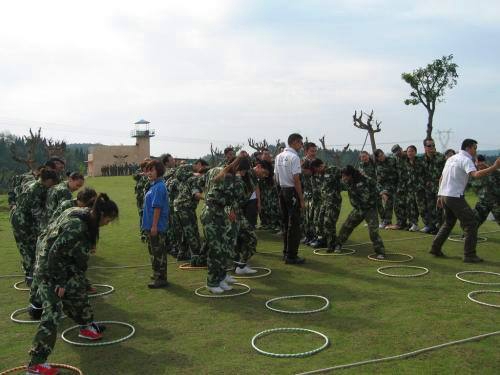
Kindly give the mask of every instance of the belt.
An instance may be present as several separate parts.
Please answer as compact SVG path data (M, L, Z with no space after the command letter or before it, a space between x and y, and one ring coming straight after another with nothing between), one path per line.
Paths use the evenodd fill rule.
M281 186L280 185L280 189L285 190L295 189L295 187Z

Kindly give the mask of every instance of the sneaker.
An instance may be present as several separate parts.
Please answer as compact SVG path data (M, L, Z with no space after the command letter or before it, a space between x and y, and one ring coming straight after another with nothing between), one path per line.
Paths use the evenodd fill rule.
M407 229L411 232L415 232L419 231L419 229L417 225L415 224L413 224Z
M164 288L168 286L168 282L166 280L162 279L155 279L154 281L148 284L148 288L153 289Z
M315 243L311 244L311 247L316 248L314 249L322 248L326 245L325 241L321 239L318 239Z
M376 257L376 259L380 260L384 260L385 259L385 255L383 254L377 254Z
M226 275L226 276L224 280L227 283L234 283L236 282L236 278L235 280L231 275L227 274Z
M464 257L464 263L478 263L483 262L483 259L477 256L473 256L471 257Z
M106 330L106 326L105 325L94 322L92 322L91 325L97 332L102 333Z
M96 288L90 284L88 285L87 286L87 292L90 293L95 293L97 292L97 288Z
M420 232L425 233L429 233L431 232L431 228L428 226L424 226L421 230L420 228Z
M28 366L26 374L29 375L54 375L59 374L59 370L56 368L54 368L49 365L45 363L46 364L39 364L31 366Z
M390 224L385 227L386 230L400 230L401 228L402 227L398 224Z
M293 264L297 265L300 264L304 264L306 259L298 257L292 258L287 258L289 257L285 258L285 264Z
M432 251L428 252L436 257L439 257L443 258L447 256L441 251L434 251L430 250Z
M213 294L221 294L225 291L219 286L215 287L211 287L207 286L208 291L212 293Z
M102 339L103 334L97 331L97 329L91 324L84 327L86 328L80 329L78 337L93 341Z
M379 229L385 229L386 225L387 224L381 223L379 225Z
M246 265L243 268L239 267L236 268L235 273L239 275L252 274L258 273L256 272L258 271L251 268Z
M30 316L32 320L37 321L41 320L41 317L43 312L43 308L34 306L35 305L31 304L28 307L28 313Z
M224 291L228 291L234 289L224 280L219 283L219 287Z

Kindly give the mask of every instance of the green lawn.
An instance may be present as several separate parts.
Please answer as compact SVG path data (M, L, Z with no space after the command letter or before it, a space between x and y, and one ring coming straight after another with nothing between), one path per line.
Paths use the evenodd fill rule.
M180 271L171 257L168 269L170 287L164 290L150 290L146 287L150 273L150 268L89 270L88 275L93 282L111 284L116 288L115 293L92 300L97 320L117 320L133 324L137 331L133 338L120 344L94 348L84 348L68 345L59 339L50 361L78 366L86 375L123 374L289 374L402 353L450 341L500 330L500 310L471 303L466 296L469 291L488 288L464 283L455 278L455 273L466 270L500 271L500 233L488 233L489 242L478 244L478 254L487 260L481 266L465 264L461 261L462 247L460 243L447 242L443 250L451 257L447 259L435 259L428 254L432 236L399 231L382 231L388 252L404 252L416 257L409 265L429 267L430 273L424 277L404 279L386 277L375 272L378 267L389 264L371 261L366 258L372 251L369 245L357 246L355 255L337 257L314 256L310 248L302 247L300 253L308 260L304 266L285 266L281 260L281 241L275 234L259 231L258 253L251 264L272 268L272 276L246 282L252 289L251 293L237 298L213 300L194 296L194 289L204 284L205 271ZM342 370L346 374L497 374L500 367L500 335L480 341L442 349L410 359ZM132 179L128 177L88 179L88 185L107 193L120 205L120 220L102 230L97 253L91 260L91 266L139 265L148 263L147 249L139 240ZM275 359L258 354L249 344L253 334L275 327L297 327L318 330L330 338L331 346L317 355L300 359ZM36 326L15 324L8 319L11 312L26 305L28 294L11 288L17 278L0 278L0 370L24 364ZM266 309L264 305L269 298L294 294L316 294L330 298L331 306L328 310L310 315L284 315ZM19 257L10 228L5 196L0 196L0 242L1 250L0 275L19 273ZM322 343L312 335L278 334L261 339L262 350L289 352L308 351ZM367 229L361 225L354 231L350 243L368 242ZM280 302L277 307L295 306L318 307L315 303L302 304L298 302ZM481 227L480 232L499 230L495 223L487 222ZM481 297L487 302L500 304L500 295ZM109 335L122 333L123 329L108 327ZM349 211L345 198L340 223ZM61 323L61 330L75 324L67 319ZM409 240L389 242L405 238ZM488 281L499 281L491 277Z

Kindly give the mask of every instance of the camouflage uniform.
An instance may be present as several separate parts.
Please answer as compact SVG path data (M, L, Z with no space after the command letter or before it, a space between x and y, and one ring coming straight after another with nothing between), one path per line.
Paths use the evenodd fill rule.
M45 204L47 193L47 189L40 181L35 181L26 187L20 194L16 196L16 207L12 212L11 217L11 221L14 237L22 258L22 266L27 277L31 278L35 260L35 251L37 239L42 229L43 223L46 221L45 216Z
M235 261L240 267L244 267L250 258L255 254L257 243L257 238L252 226L245 215L245 209L251 196L255 189L257 182L256 178L252 171L248 171L250 182L250 189L245 183L242 177L238 176L235 177L234 188L234 194L236 201L236 213L237 217L236 224L236 234L237 232L235 251Z
M416 156L414 164L410 163L409 159L406 160L407 186L406 192L407 202L407 215L410 225L413 224L418 225L418 221L419 213L422 218L425 216L425 200L424 181L425 167L421 158L417 157Z
M376 181L376 166L371 159L367 162L361 162L358 167L359 171L365 176L370 178L375 181Z
M32 344L31 355L31 365L44 363L54 347L57 336L57 329L63 312L80 325L87 325L93 321L93 312L88 299L85 276L90 250L92 246L88 233L88 227L86 218L90 214L90 210L85 208L81 209L76 208L70 215L64 215L49 227L42 246L40 246L36 264L35 275L39 283L37 293L42 302L43 310L42 317ZM65 292L63 298L57 297L56 288L64 288Z
M407 195L408 177L406 165L407 156L400 157L395 157L395 164L397 177L397 181L394 204L394 209L396 217L397 223L401 228L407 227L408 216L407 203Z
M77 207L77 200L78 199L74 198L72 199L63 201L54 211L52 215L49 219L48 224L49 224L57 219L63 212L69 208L76 207Z
M63 201L67 201L72 199L72 194L66 181L64 181L54 186L48 190L46 204L46 217L48 221L52 218L54 213L58 208ZM48 225L45 221L44 226Z
M176 174L176 178L179 182L179 186L178 193L173 203L175 215L173 218L179 220L179 225L182 230L182 238L179 242L178 255L178 259L191 258L191 266L200 266L206 264L206 254L200 254L202 247L199 233L198 220L196 214L196 209L199 201L195 199L194 194L202 192L201 183L204 177L193 175L192 165L184 165L179 167Z
M394 196L397 183L396 166L396 162L394 158L385 157L387 158L382 162L377 161L376 165L377 175L377 187L379 192L387 194L388 198L385 202L380 198L378 202L378 210L380 218L384 225L389 225L392 221L394 202Z
M138 209L139 219L139 228L141 228L142 216L143 211L144 199L145 194L149 188L150 185L149 180L147 177L141 174L142 171L139 169L133 174L133 178L136 183L134 191L135 192L137 209Z
M311 180L312 184L312 197L311 201L312 205L313 225L316 238L321 239L324 237L324 225L321 211L323 203L322 200L322 193L321 188L324 179L323 175L313 175Z
M35 181L35 177L31 171L23 174L16 175L11 178L10 183L8 194L8 203L11 207L15 205L17 198L22 191L22 190L26 185Z
M446 161L444 155L436 152L431 156L425 155L423 156L424 170L424 183L425 205L425 213L423 217L424 224L432 230L435 230L442 222L442 209L438 209L436 206L437 200L437 193L439 189L439 181Z
M182 235L183 233L179 218L177 218L174 210L170 210L169 215L169 223L167 231L167 243L169 247L168 251L174 256L178 256L178 251L181 247ZM177 168L168 168L163 177L165 181L168 190L170 202L174 202L178 194L179 194L180 184L178 180L175 175L176 175Z
M315 237L314 220L314 212L312 204L313 187L312 178L314 176L308 176L303 173L301 175L303 191L304 201L304 206L303 229L303 233L306 239L312 239Z
M334 166L328 166L325 170L321 187L320 186L322 204L320 211L320 218L322 219L326 244L330 249L334 247L336 240L336 226L340 212L342 199L341 196L341 177L340 170Z
M478 192L478 202L477 202L474 210L478 221L478 226L482 225L491 211L497 223L500 224L500 171L497 170L490 175L486 177L479 179L480 185L480 189Z
M258 182L260 190L261 206L261 210L259 214L261 226L266 229L280 229L280 219L279 206L278 195L274 181L270 184L267 179L262 179Z
M232 258L234 242L234 238L231 232L233 230L227 214L229 209L235 207L234 192L234 176L226 175L223 179L216 181L214 179L222 169L221 167L214 167L207 173L206 182L205 205L202 212L201 221L204 226L205 238L207 249L207 264L208 268L207 281L207 286L212 287L217 287L221 281L226 277L226 271L227 261Z
M362 176L357 183L352 182L347 184L347 188L351 204L353 208L342 226L337 239L337 245L342 245L347 240L354 229L365 219L368 225L369 236L373 244L374 249L377 254L384 254L385 250L383 242L378 231L378 219L377 206L378 192L374 181L366 177Z

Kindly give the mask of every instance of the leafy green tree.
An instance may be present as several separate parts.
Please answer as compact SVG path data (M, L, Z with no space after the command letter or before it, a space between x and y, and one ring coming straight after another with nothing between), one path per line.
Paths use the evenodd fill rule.
M403 101L407 105L415 105L422 104L426 109L428 113L428 118L426 135L426 139L432 139L433 119L437 102L443 102L446 88L451 89L456 85L458 76L457 71L458 65L452 62L453 54L435 60L424 68L419 68L410 73L402 73L402 79L411 86L412 90L410 94L410 98Z

